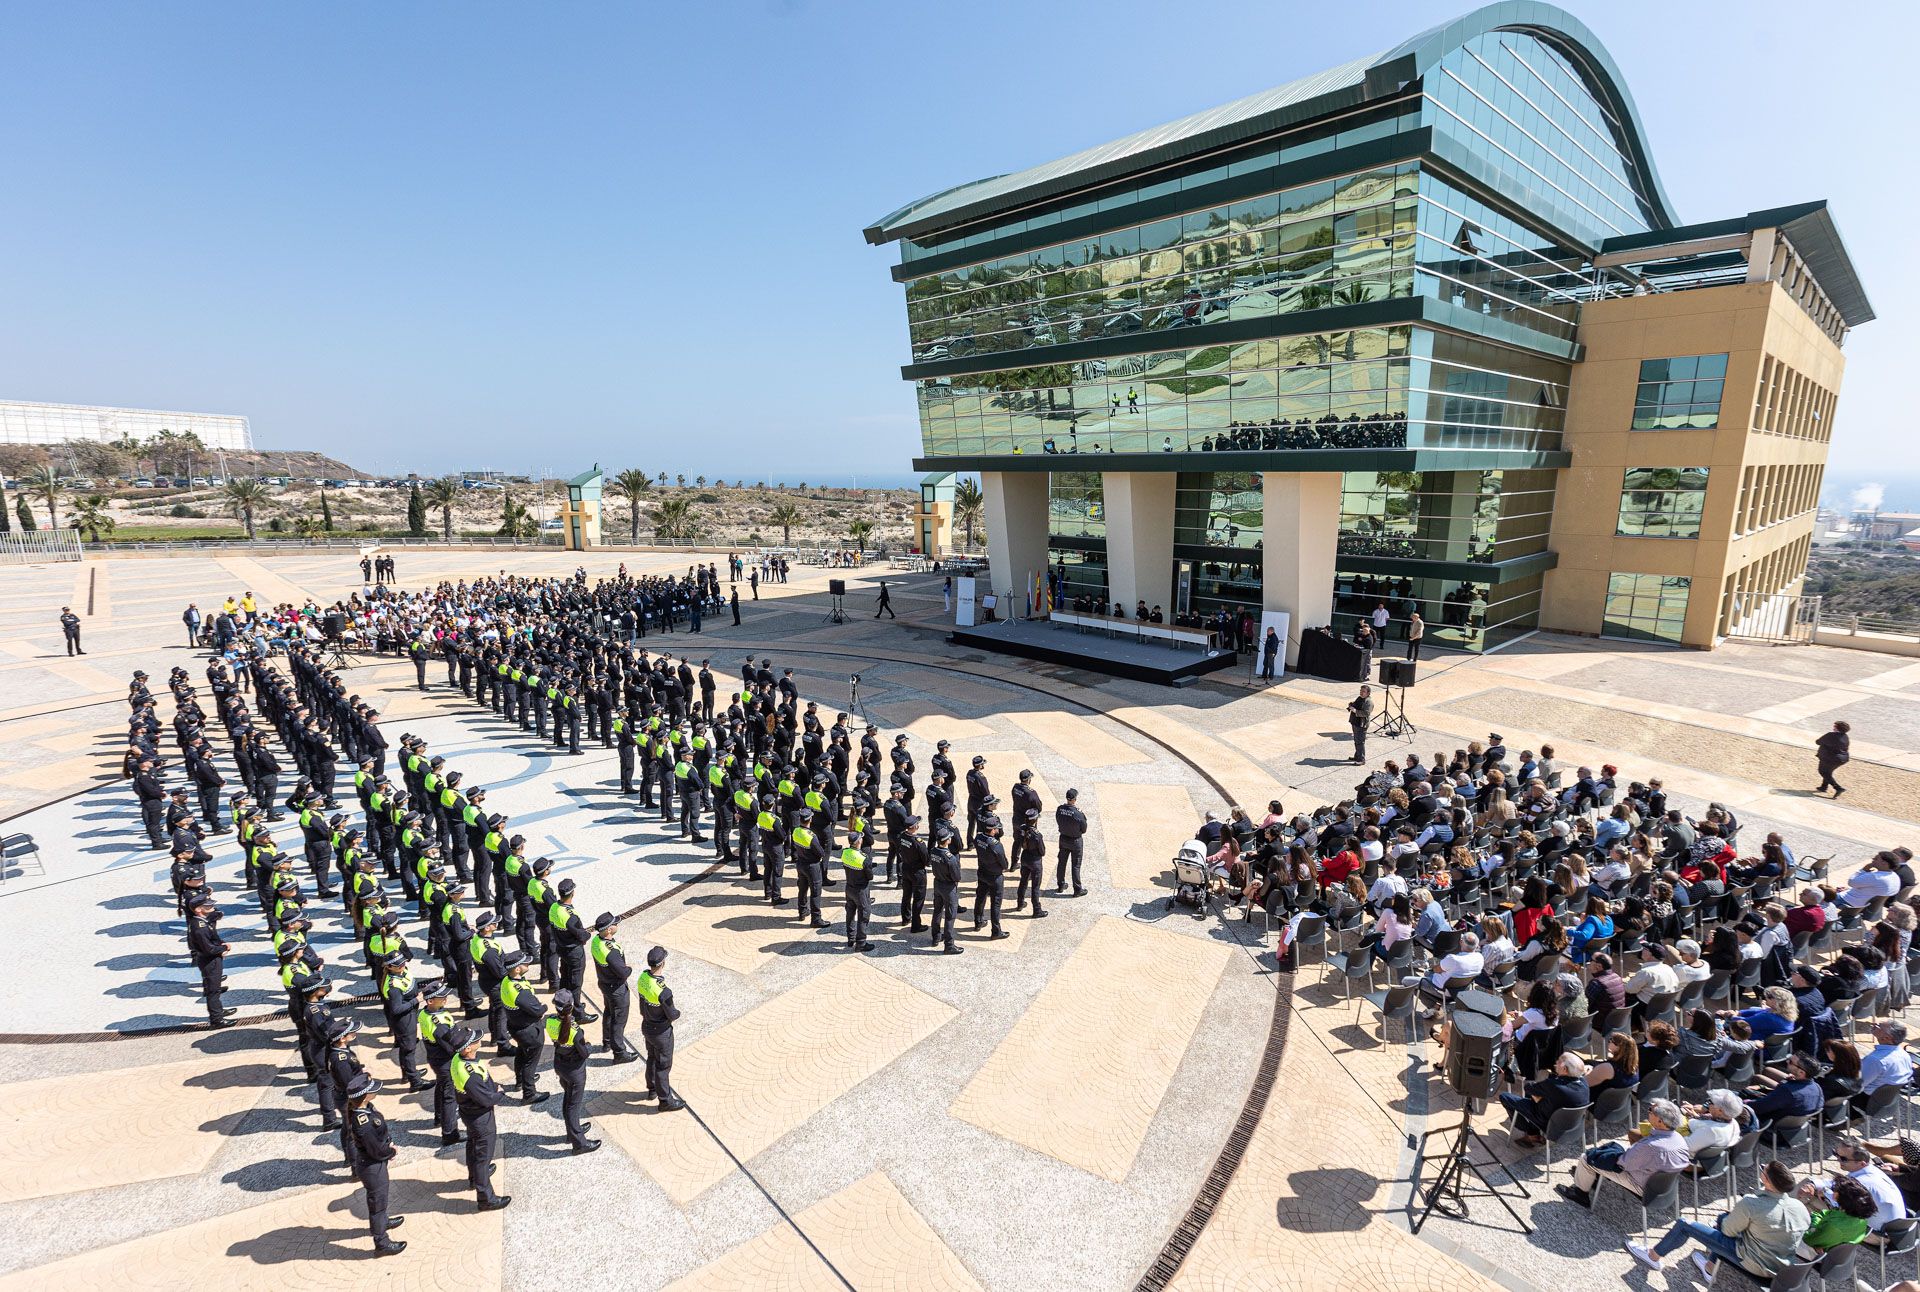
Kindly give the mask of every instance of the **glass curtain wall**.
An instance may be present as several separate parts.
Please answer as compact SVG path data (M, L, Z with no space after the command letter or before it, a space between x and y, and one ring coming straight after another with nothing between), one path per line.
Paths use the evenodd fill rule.
M1554 496L1554 472L1542 471L1348 472L1343 478L1339 547L1340 555L1427 561L1494 563L1547 550Z
M1361 622L1384 603L1391 619L1386 634L1388 654L1401 654L1411 614L1417 608L1427 627L1422 641L1427 648L1443 647L1478 652L1492 649L1538 628L1543 575L1535 574L1501 582L1416 579L1410 576L1374 575L1342 569L1336 572L1333 623L1336 632L1350 637Z

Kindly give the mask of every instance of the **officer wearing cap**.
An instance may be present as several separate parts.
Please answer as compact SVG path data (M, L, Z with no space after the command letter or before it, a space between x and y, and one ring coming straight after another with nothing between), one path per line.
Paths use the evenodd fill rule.
M1045 918L1048 914L1042 907L1040 894L1044 879L1045 841L1039 830L1040 807L1032 806L1016 819L1015 854L1019 869L1014 910L1023 910L1031 894L1032 918Z
M364 1075L364 1068L352 1047L358 1035L357 1023L350 1017L342 1016L331 1019L327 1027L327 1049L324 1062L326 1071L333 1088L343 1100L355 1077ZM344 1158L349 1168L358 1171L357 1147L348 1120L335 1121Z
M452 994L441 979L420 980L417 986L422 1005L418 1015L418 1034L425 1047L426 1059L433 1073L431 1110L434 1122L439 1127L443 1145L461 1142L449 1069L454 1053L452 1037L457 1025L449 1004Z
M317 1098L323 1119L322 1130L338 1130L342 1124L339 1113L338 1092L326 1061L330 1040L329 1034L335 1021L325 999L331 990L331 983L323 974L316 973L295 979L295 987L302 993L302 1038L308 1051L303 1057L315 1083Z
M449 1039L454 1053L449 1065L458 1111L466 1127L466 1159L470 1184L476 1191L478 1211L501 1210L511 1202L511 1196L495 1194L491 1182L493 1158L497 1143L497 1129L494 1109L506 1100L505 1093L476 1057L481 1038L477 1030L455 1026Z
M936 773L945 773L950 785L956 772L949 753L952 743L944 738L936 742L936 753L930 761L930 775Z
M1013 819L1017 827L1019 823L1027 819L1026 814L1030 811L1039 811L1043 806L1039 796L1032 786L1034 774L1030 769L1022 769L1017 776L1016 782L1011 792L1013 815Z
M514 950L505 956L506 975L501 982L502 999L507 1011L507 1026L514 1043L514 1067L516 1083L523 1103L536 1104L544 1101L550 1096L538 1089L538 1069L545 1045L543 1020L545 1016L544 1005L525 982L532 963L523 951Z
M985 770L987 761L984 757L975 755L972 760L970 769L966 776L966 809L967 819L966 846L971 849L976 845L979 823L979 816L992 796Z
M618 921L611 912L603 912L595 920L593 934L589 942L589 952L594 962L597 983L602 995L602 1032L603 1044L616 1063L630 1063L640 1057L627 1040L624 1029L630 1012L632 995L629 983L632 972L617 941Z
M647 1091L659 1099L659 1111L678 1111L686 1106L671 1088L670 1078L674 1049L673 1023L680 1017L671 989L665 983L665 965L668 953L664 947L654 945L647 954L648 968L639 975L636 985L641 1002L643 1040L646 1052Z
M1001 909L1004 893L1004 875L1008 867L1008 858L1000 841L1001 827L990 811L997 801L990 795L983 805L980 819L976 824L975 851L977 867L976 892L973 908L973 929L978 932L982 927L983 917L991 910L991 939L1007 937L1001 926Z
M962 880L962 868L956 855L947 847L936 844L930 851L931 868L934 879L933 907L929 945L944 945L944 954L960 954L962 950L954 941L959 903L959 887Z
M580 1027L576 1012L576 997L572 991L562 988L554 994L554 1012L544 1018L546 1041L553 1047L555 1075L562 1089L562 1113L569 1143L575 1155L589 1153L600 1147L600 1140L587 1138L586 1132L588 1128L582 1119L584 1114L587 1057L591 1047Z
M379 988L383 1008L397 1051L402 1074L410 1090L416 1092L428 1089L431 1085L421 1076L418 1056L421 1001L415 981L408 968L409 958L403 950L389 953L380 963Z
M559 961L558 983L570 990L580 1002L577 1013L581 1022L590 1022L599 1017L586 1007L582 993L588 945L591 935L574 909L575 880L564 877L556 887L557 899L548 909L547 914L551 940L555 946Z
M188 899L188 943L193 962L200 972L210 1026L217 1029L230 1026L234 1008L223 1006L224 972L224 956L231 947L216 933L217 907L211 896L203 891Z
M927 875L930 859L927 845L918 832L921 821L920 816L904 815L900 819L897 836L892 843L891 853L898 858L901 889L901 923L911 932L926 931L926 925L923 920Z
M824 846L812 827L813 812L803 806L794 813L795 824L789 837L796 878L796 916L802 920L810 919L813 928L828 927L820 911L824 882Z
M891 761L891 784L897 784L903 787L907 804L911 807L915 793L914 776L915 766L907 744L908 736L902 733L896 735L890 755Z
M871 832L850 834L838 856L846 879L845 908L847 949L865 953L872 950L874 945L867 937L871 908Z
M1074 896L1082 896L1087 893L1082 884L1081 866L1087 818L1077 802L1078 794L1077 787L1066 790L1065 801L1055 809L1058 844L1056 871L1056 891L1063 895L1067 890L1070 863Z
M403 1251L407 1244L389 1239L389 1231L404 1223L403 1217L389 1215L389 1162L397 1155L384 1116L371 1104L379 1084L364 1071L354 1076L345 1091L349 1104L349 1120L358 1164L356 1173L365 1189L370 1226L376 1254L380 1256L394 1255Z

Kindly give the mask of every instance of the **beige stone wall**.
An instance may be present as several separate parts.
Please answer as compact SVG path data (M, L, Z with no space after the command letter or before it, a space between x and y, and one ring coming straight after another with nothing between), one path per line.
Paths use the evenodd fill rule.
M1824 440L1759 433L1752 426L1763 361L1769 354L1827 392L1838 392L1844 365L1842 353L1788 295L1771 282L1742 284L1597 302L1583 308L1579 336L1586 358L1573 369L1564 441L1574 460L1559 480L1551 538L1560 564L1545 577L1542 628L1598 635L1609 573L1626 572L1692 577L1693 583L1682 641L1691 646L1713 645L1725 576L1810 534L1812 514L1739 536L1734 530L1747 466L1824 464L1829 446ZM1675 431L1629 430L1642 359L1720 353L1729 355L1718 428ZM1685 540L1615 536L1624 470L1630 467L1705 467L1710 470L1701 539Z

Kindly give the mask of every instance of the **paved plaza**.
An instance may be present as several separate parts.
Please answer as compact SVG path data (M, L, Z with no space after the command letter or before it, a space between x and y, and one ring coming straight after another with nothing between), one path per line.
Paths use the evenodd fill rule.
M395 1133L394 1210L410 1215L404 1255L373 1267L361 1198L303 1087L279 988L230 834L210 840L238 1028L210 1034L158 854L147 849L119 765L127 676L145 667L168 719L163 680L176 663L205 683L179 614L249 588L264 602L341 598L361 583L348 553L114 559L0 572L0 815L39 850L0 881L0 935L10 976L0 1009L0 1288L394 1287L735 1289L1563 1289L1610 1285L1630 1268L1619 1241L1638 1216L1587 1213L1552 1196L1538 1154L1518 1163L1532 1238L1487 1214L1407 1232L1411 1136L1459 1115L1422 1039L1379 1025L1317 968L1281 974L1261 925L1169 907L1169 859L1206 810L1283 800L1289 812L1352 796L1343 708L1353 687L1297 679L1259 688L1239 670L1180 691L959 651L943 642L937 577L851 571L848 625L827 624L826 570L806 569L700 634L649 638L647 646L712 662L724 689L748 654L794 669L804 697L838 711L858 670L862 712L909 737L922 768L944 737L957 764L983 753L997 793L1030 767L1048 811L1073 786L1087 812L1086 897L1052 899L1044 922L1010 913L1004 942L963 932L959 958L897 933L897 891L877 888L875 953L848 957L839 928L805 929L621 794L612 750L561 756L450 689L436 665L425 693L398 660L355 666L348 685L380 707L385 731L420 733L578 887L580 910L622 913L625 947L667 946L681 1018L675 1077L691 1112L652 1112L640 1067L591 1064L589 1109L602 1152L569 1156L557 1104L501 1109L500 1183L513 1208L476 1215L458 1149L443 1149L386 1050L362 1044ZM1828 648L1741 646L1701 655L1539 635L1487 658L1430 660L1407 703L1425 755L1501 730L1512 749L1555 743L1565 764L1612 761L1631 779L1657 775L1692 814L1716 800L1846 873L1877 848L1912 842L1920 800L1920 663ZM566 574L581 562L564 552L399 551L400 586L494 573ZM1855 757L1842 803L1812 796L1811 738L1838 716L1854 723ZM590 575L685 570L685 554L602 553L583 562ZM85 657L66 657L55 618L63 604L83 613ZM900 621L869 620L879 577L891 583ZM314 941L328 959L352 935L323 920ZM1697 1285L1691 1267L1629 1286Z

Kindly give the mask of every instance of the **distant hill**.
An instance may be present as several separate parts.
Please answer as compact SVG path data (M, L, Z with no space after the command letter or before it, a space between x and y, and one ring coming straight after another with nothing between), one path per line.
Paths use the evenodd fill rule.
M1873 553L1815 554L1810 561L1804 593L1822 596L1822 616L1830 621L1835 617L1855 614L1888 616L1903 619L1920 618L1920 557L1901 554Z

